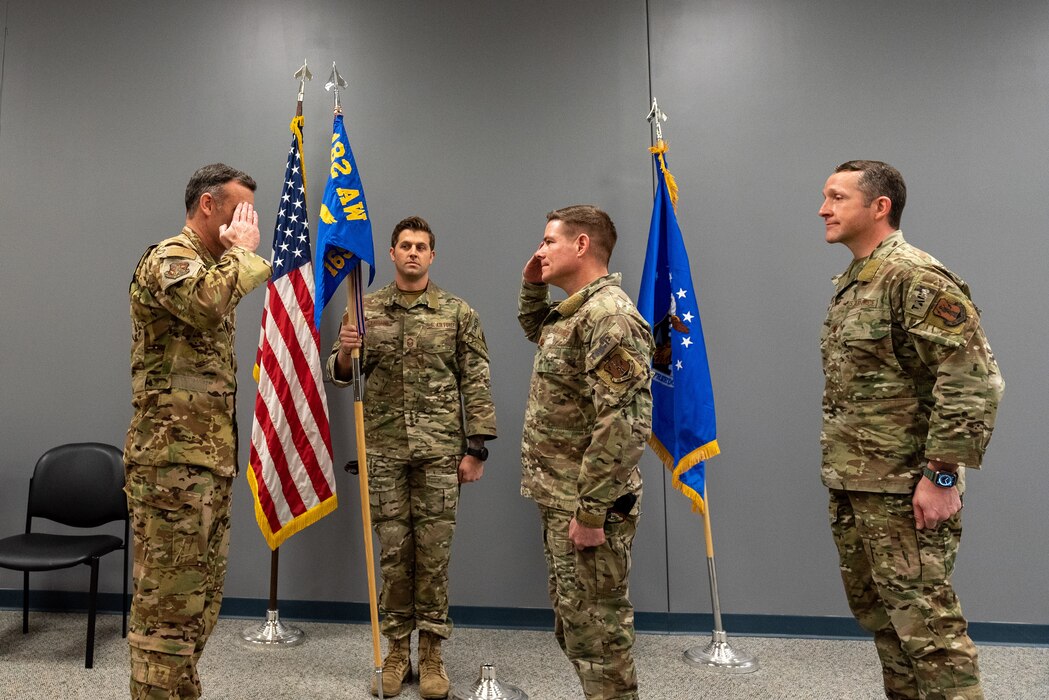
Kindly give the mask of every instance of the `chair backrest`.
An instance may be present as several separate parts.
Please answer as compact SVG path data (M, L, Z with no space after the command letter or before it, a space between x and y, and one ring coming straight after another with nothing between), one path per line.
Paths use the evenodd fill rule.
M95 527L117 520L126 520L129 514L124 491L125 475L122 452L114 446L100 443L72 443L52 448L39 458L30 485L28 516L45 518L68 526L88 528Z

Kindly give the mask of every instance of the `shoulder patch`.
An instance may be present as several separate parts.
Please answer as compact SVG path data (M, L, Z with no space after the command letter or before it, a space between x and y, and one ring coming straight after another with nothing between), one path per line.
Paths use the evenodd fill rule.
M606 355L597 368L596 373L603 382L613 388L625 387L644 373L640 363L622 346L618 346Z
M926 322L946 332L958 334L962 331L966 322L969 318L969 313L966 302L961 299L946 293L940 293L931 304L930 309L925 318Z
M906 312L912 316L923 317L928 313L929 309L936 297L936 289L930 286L923 284L918 284L911 293L907 301Z
M195 275L203 265L199 260L192 258L175 257L164 257L159 263L159 269L161 288L165 290L172 285L184 279Z

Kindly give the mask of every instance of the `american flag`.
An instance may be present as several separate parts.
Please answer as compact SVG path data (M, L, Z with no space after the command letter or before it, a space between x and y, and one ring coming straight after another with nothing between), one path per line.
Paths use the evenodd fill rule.
M314 299L312 257L306 203L306 182L302 155L301 115L291 121L293 135L273 238L272 275L263 312L255 372L258 386L252 431L248 480L255 497L256 519L269 546L274 550L286 539L337 508L328 412L322 381L318 328L314 325Z

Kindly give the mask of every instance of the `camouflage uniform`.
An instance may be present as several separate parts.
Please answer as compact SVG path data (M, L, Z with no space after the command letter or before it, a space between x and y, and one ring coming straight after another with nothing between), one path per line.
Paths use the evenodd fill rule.
M928 459L978 469L992 431L1003 383L966 285L934 258L906 243L899 230L884 240L868 258L856 261L837 279L821 342L826 382L823 401L822 480L830 490L830 516L849 605L862 626L873 632L882 663L886 692L889 698L982 699L975 648L950 581L961 532L960 512L934 529L916 530L911 497Z
M131 370L133 415L124 450L134 546L134 590L128 636L131 653L131 694L133 698L192 698L201 695L195 666L218 616L226 570L232 477L236 473L237 447L235 411L236 365L234 350L234 308L243 296L267 280L271 268L264 259L242 248L232 247L216 262L193 230L186 226L180 234L148 249L137 266L130 287L132 330Z
M367 376L364 410L372 520L381 545L380 565L383 579L381 599L382 633L391 639L405 638L415 627L448 639L453 625L448 616L447 577L458 498L458 467L468 437L478 436L490 441L496 437L495 411L491 396L488 350L478 315L466 302L431 283L422 295L408 302L393 283L365 297L366 332L362 353L362 370ZM347 386L351 383L333 378L339 343L334 343L326 370L337 386Z
M518 317L528 339L538 344L522 436L522 495L538 502L548 569L548 587L555 614L555 636L575 667L587 699L637 698L637 681L631 651L634 639L633 608L628 597L631 548L639 517L642 483L638 463L651 430L650 362L653 346L648 326L620 286L619 273L599 278L559 304L551 304L547 284L522 283ZM606 544L577 552L567 535L571 517L587 527L605 527ZM637 498L627 512L612 511L613 503L627 493Z

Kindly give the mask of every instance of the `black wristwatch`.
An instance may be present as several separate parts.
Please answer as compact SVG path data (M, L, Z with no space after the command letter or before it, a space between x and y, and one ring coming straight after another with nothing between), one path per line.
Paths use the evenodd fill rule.
M937 486L943 488L950 488L955 486L958 480L958 476L955 472L939 471L935 471L926 466L923 470L923 476L927 478Z
M479 448L466 447L465 454L476 458L483 462L487 461L489 455L489 451L487 447L483 446Z

